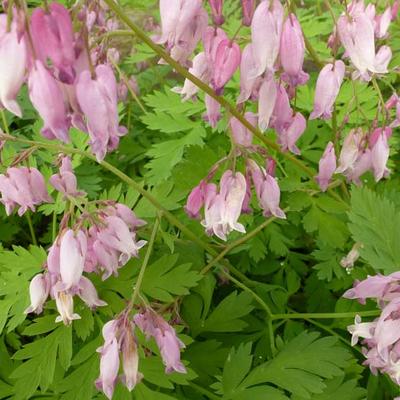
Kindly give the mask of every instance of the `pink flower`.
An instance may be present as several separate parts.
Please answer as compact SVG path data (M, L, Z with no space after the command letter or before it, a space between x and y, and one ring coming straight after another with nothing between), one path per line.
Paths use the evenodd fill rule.
M230 126L232 134L233 139L236 144L246 147L251 147L253 139L253 135L251 131L244 126L241 122L234 117L230 118ZM253 126L255 126L257 122L257 117L254 113L250 112L245 112L244 116L249 123Z
M52 75L45 67L41 61L36 60L29 74L28 82L29 94L32 103L45 123L41 131L42 135L49 139L58 139L64 142L69 142L69 133L70 121L67 115L67 108L65 104L63 94L58 84Z
M64 325L70 325L73 321L81 318L79 315L73 312L73 296L67 292L55 290L54 296L55 298L57 308L59 315L54 322L59 322L63 321Z
M400 100L397 94L395 93L394 93L385 104L385 108L388 110L394 107L396 107L396 117L394 121L390 124L391 129L392 128L400 126Z
M339 165L335 172L340 173L352 170L358 157L362 142L364 138L364 135L361 129L356 130L351 130L344 140L341 152L339 158Z
M216 128L218 122L221 118L221 112L220 114L221 106L219 102L218 102L212 97L207 94L205 96L206 111L207 110L205 115L203 115L203 118L209 123L212 128Z
M78 285L78 295L85 303L89 308L94 309L94 308L107 305L107 303L102 300L98 297L97 291L95 287L91 281L87 278L81 275Z
M235 174L228 170L222 175L220 186L220 192L217 193L215 185L209 185L205 198L205 218L201 223L205 228L208 235L214 234L222 240L227 240L226 235L234 230L245 233L245 227L237 221L240 216L243 204L246 194L246 190L247 186L245 177L239 171Z
M137 235L133 232L130 232L129 228L125 222L120 218L116 216L107 216L104 220L106 228L100 230L97 235L98 240L105 246L117 251L120 253L119 257L119 261L123 266L132 257L137 257L139 249L141 249L147 242L143 240L137 241L135 237Z
M202 0L160 0L160 12L162 33L160 37L155 40L160 44L166 44L171 53L172 57L179 62L184 63L194 50L204 31L207 25L208 15L202 7Z
M166 367L166 373L171 373L175 371L181 373L186 373L186 369L180 360L180 349L186 347L178 338L174 329L159 315L150 309L146 309L144 313L139 313L134 316L134 320L136 324L148 338L153 336L158 346L164 363Z
M213 21L215 25L221 25L224 23L223 10L223 0L209 0L212 15Z
M375 54L375 48L374 29L372 21L364 11L355 11L349 21L349 16L343 15L337 20L337 28L340 40L352 62L358 71L353 77L360 77L365 80L370 80L370 73L387 73L387 66L391 56L390 49L385 48L381 54Z
M96 77L92 78L89 71L83 71L79 76L76 86L76 93L79 104L86 117L89 135L91 140L90 144L95 155L98 161L102 161L108 151L114 150L118 145L120 137L127 133L126 128L119 126L117 103L117 86L114 74L110 66L104 64L96 66Z
M261 2L255 10L251 25L252 42L254 58L256 62L256 66L252 73L254 77L262 75L266 71L274 71L275 62L276 62L279 51L282 30L284 10L279 0L266 0Z
M345 72L345 65L340 59L331 64L325 65L320 72L317 80L313 111L310 116L310 119L315 119L319 117L323 119L330 119L332 114L333 106L342 84Z
M49 295L50 286L49 275L40 273L38 274L31 280L29 288L30 297L31 305L23 312L26 314L34 312L37 314L41 313L43 309L43 306Z
M376 183L377 182L390 172L389 171L386 166L389 156L390 151L388 143L388 137L390 137L392 133L392 128L377 128L372 134L370 139L371 153L371 160L372 168L374 175Z
M129 391L132 391L135 386L140 382L143 376L139 371L138 373L139 357L136 338L133 333L133 325L130 329L126 329L122 338L121 348L122 352L122 362L124 374L124 382Z
M289 83L292 86L303 85L309 80L309 75L302 70L303 66L305 47L303 35L301 27L295 15L290 13L283 25L280 47L280 59L284 72L282 79Z
M55 174L50 177L49 181L54 188L58 191L63 194L65 199L69 196L75 197L84 195L86 192L78 191L77 186L77 180L75 175L72 169L71 160L69 157L65 156L62 159L60 169L58 174Z
M189 71L192 75L198 78L205 83L209 83L211 76L211 71L208 59L205 52L201 52L195 56L193 60L193 64ZM172 89L174 92L178 93L182 96L182 100L185 101L193 97L197 94L199 90L198 86L188 79L185 79L184 84L182 88L176 87Z
M272 75L267 76L269 77L264 78L259 90L258 115L258 125L261 131L265 131L269 127L270 119L272 115L274 108L277 96L277 84L274 79Z
M219 43L217 48L215 57L215 61L213 65L213 75L211 81L213 87L217 94L221 94L223 88L233 75L238 67L240 63L241 57L240 47L235 43L227 39L224 39Z
M333 175L336 169L336 158L334 146L332 142L329 142L324 152L322 157L319 162L319 173L316 179L322 191L326 191Z
M0 108L5 108L12 113L19 117L22 117L22 112L16 100L16 97L25 79L25 72L27 61L27 55L25 37L18 38L18 29L17 24L14 20L11 24L11 30L7 32L7 14L0 14L0 101Z
M255 1L253 0L241 0L243 17L242 21L243 25L248 26L250 26L252 21L253 16L255 7Z
M290 105L289 98L287 93L283 85L278 85L274 109L271 117L270 126L276 130L280 134L285 132L292 122L293 118L293 111Z
M256 67L256 61L254 55L253 48L253 44L249 44L244 48L241 59L240 72L240 94L237 100L237 104L243 103L251 97L256 98L259 87L264 80L260 77L254 76L253 72Z
M288 150L295 154L300 154L300 150L297 148L296 143L297 141L304 132L306 128L306 121L304 117L301 113L297 112L292 118L290 124L287 128L282 130L279 134L279 142L281 145L283 151Z
M280 189L276 179L267 173L264 168L260 168L253 160L248 160L247 167L251 175L260 207L264 210L263 214L267 217L272 215L278 218L285 219L286 216L283 210L279 207L280 199Z
M98 389L103 391L107 398L111 400L112 398L116 382L118 376L119 366L120 361L119 358L119 349L117 339L114 337L111 342L104 346L100 351L101 355L100 360L100 374L99 378L95 382Z
M83 273L87 247L87 241L85 233L80 229L76 234L72 229L68 229L61 238L60 243L60 274L63 286L61 290L66 290L77 287Z
M374 333L376 326L376 322L361 323L361 317L358 315L356 315L354 322L356 324L348 326L348 330L352 335L351 345L353 346L357 344L358 342L359 337L361 337L365 339L371 339L374 337Z
M31 32L36 54L44 65L50 59L58 72L58 76L61 81L69 84L73 83L75 76L73 65L75 58L74 41L72 23L68 10L62 5L54 2L50 4L48 13L40 8L35 8L32 14L31 21Z
M208 187L209 185L203 179L196 187L192 189L191 193L189 194L185 208L187 215L191 218L196 218L196 219L200 218L200 211L204 204Z
M15 206L19 205L18 215L21 216L29 209L35 212L35 206L43 203L52 201L51 197L48 195L43 175L35 168L18 167L12 167L7 169L6 175L0 174L0 191L2 196L1 201L5 206L7 215L11 214Z
M392 20L392 11L391 7L387 7L383 14L375 16L375 34L377 38L381 39L386 37L388 32L389 27Z

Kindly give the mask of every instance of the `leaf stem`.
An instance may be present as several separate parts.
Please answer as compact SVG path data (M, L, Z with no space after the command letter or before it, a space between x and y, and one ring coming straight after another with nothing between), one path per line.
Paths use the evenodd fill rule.
M357 314L361 317L368 317L377 316L381 314L381 310L371 310L367 311L359 311L339 313L298 313L278 314L274 314L272 317L273 320L282 319L335 319L350 318L354 318Z
M8 124L5 113L3 108L0 108L0 112L3 125L5 133L9 135L10 135L10 131L8 125Z
M25 214L28 223L30 234L31 234L32 242L33 245L37 246L38 244L36 237L36 236L32 222L30 211L28 210Z
M154 225L148 245L146 253L142 263L136 283L134 287L134 289L132 297L130 303L132 307L134 305L136 300L139 295L141 286L146 268L148 264L155 240L156 236L159 226L159 220L160 219L156 218Z

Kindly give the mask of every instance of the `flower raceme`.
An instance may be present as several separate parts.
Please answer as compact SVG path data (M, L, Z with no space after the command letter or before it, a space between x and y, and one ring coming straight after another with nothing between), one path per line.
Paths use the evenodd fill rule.
M167 323L164 319L153 310L148 308L142 312L137 313L132 319L129 316L129 308L122 312L118 318L107 322L103 327L102 332L104 340L104 344L96 350L100 353L100 375L96 382L96 386L110 399L112 398L120 368L120 357L122 357L122 367L123 373L121 380L130 392L140 382L143 376L139 371L139 355L138 351L139 345L134 331L136 327L140 329L147 339L154 338L159 349L164 363L166 367L166 373L170 373L175 371L181 373L186 373L186 369L180 359L180 350L186 346L179 340L173 327Z
M352 336L352 345L355 345L362 338L363 353L366 358L364 364L368 366L375 375L378 372L387 373L395 383L400 384L399 372L400 364L399 343L400 335L400 321L399 316L400 302L399 291L400 273L396 272L387 276L381 275L371 276L360 282L356 282L355 286L344 293L344 297L348 299L357 299L360 303L364 304L366 299L374 299L382 310L381 315L372 322L362 322L360 317L356 316L354 325L349 326L348 329Z

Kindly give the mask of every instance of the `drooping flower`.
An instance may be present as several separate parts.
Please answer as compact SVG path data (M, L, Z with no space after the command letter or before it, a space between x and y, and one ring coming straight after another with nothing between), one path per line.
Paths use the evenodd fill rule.
M213 65L213 72L211 80L212 85L217 94L221 94L223 88L233 75L240 64L241 57L241 53L240 48L238 44L227 39L224 39L219 43L216 51L215 58Z
M76 84L76 93L79 104L86 118L91 147L98 161L102 161L108 151L112 151L118 146L119 138L127 133L126 128L119 126L117 103L117 86L115 77L111 67L108 65L103 64L97 66L95 72L97 77L92 77L89 71L84 71L80 74Z
M205 96L206 113L202 117L209 123L212 128L216 128L218 122L221 118L221 106L219 102L217 101L212 97L207 94Z
M120 367L120 352L122 356L123 375L122 380L130 392L142 378L142 374L138 372L139 357L138 356L136 339L134 335L134 324L129 320L127 315L124 312L119 318L109 321L103 326L102 333L104 340L104 344L96 350L100 353L100 376L95 382L98 389L103 391L106 396L110 399L112 398Z
M348 330L352 335L351 345L353 346L357 344L359 339L359 337L366 339L372 339L373 337L375 328L377 323L375 322L362 323L361 321L361 317L357 314L354 321L354 325L352 325L348 326Z
M349 271L353 268L354 264L358 259L360 256L359 250L362 246L363 245L359 243L355 243L350 251L346 256L341 259L340 264L342 267Z
M390 149L388 143L388 139L392 133L392 129L388 127L386 128L377 128L372 134L369 142L371 150L371 164L373 172L376 182L377 182L389 173L386 165L389 158Z
M36 55L45 65L49 58L57 70L58 77L63 83L73 84L75 77L75 73L73 66L75 59L74 40L72 22L68 10L61 4L54 2L48 6L48 12L39 7L34 9L31 18L31 34L35 49Z
M148 338L153 336L160 350L161 356L166 367L166 373L171 373L175 371L181 373L187 373L186 369L180 359L180 349L184 348L185 346L181 340L177 336L175 331L172 326L167 323L162 317L150 309L146 309L143 313L139 313L135 315L134 320L136 324Z
M335 172L342 173L353 169L356 161L359 156L359 152L362 145L364 139L364 135L361 129L351 130L344 140L340 155L339 156L339 165Z
M280 47L280 59L284 72L282 79L287 82L293 87L300 85L304 85L309 79L309 75L303 71L303 66L305 47L302 30L299 22L294 14L289 14L289 15L283 25Z
M194 187L188 197L186 205L185 210L189 217L198 219L200 216L200 211L204 204L208 187L207 181L202 180L196 187Z
M193 58L193 65L188 71L203 82L205 83L209 83L211 76L211 71L207 56L205 52L201 52ZM174 92L178 93L182 96L182 100L185 101L193 97L197 94L199 90L198 86L194 84L191 80L185 79L183 87L176 87L172 89Z
M224 22L223 9L223 0L209 0L212 16L214 24L218 26L223 24Z
M7 14L0 14L0 108L5 108L20 118L22 114L20 107L16 101L16 97L25 79L25 72L27 61L27 54L25 36L19 38L17 24L14 20L11 24L10 31L7 32Z
M61 290L66 290L77 287L82 275L84 268L84 264L86 256L87 246L87 239L85 233L81 230L75 233L72 229L68 229L63 235L60 240L60 272L61 280L63 285Z
M233 141L237 144L246 147L251 147L253 139L253 135L251 131L244 126L239 120L234 117L230 118L230 126L232 134ZM246 112L244 115L245 119L253 126L255 126L257 122L257 115L251 112Z
M0 191L2 196L1 201L5 206L7 215L10 215L17 205L21 208L18 209L18 215L21 216L29 209L34 212L35 210L35 206L43 203L52 201L51 197L48 195L43 175L35 168L19 167L12 167L7 169L6 174L0 174Z
M240 172L234 173L229 170L222 175L219 194L214 184L210 184L206 193L205 199L204 214L205 218L201 223L205 228L207 233L210 235L214 234L222 240L226 240L229 233L234 230L245 233L245 229L243 225L237 222L241 212L243 203L246 193L246 179Z
M251 25L251 31L253 52L256 65L252 73L254 77L262 75L266 71L274 71L275 63L277 59L279 51L282 30L284 10L279 0L266 0L261 2L255 10Z
M259 91L258 114L258 125L261 131L265 131L269 127L270 121L274 108L277 96L277 84L274 79L272 75L270 75L264 79L260 87Z
M132 257L138 257L138 252L147 242L143 240L136 241L136 233L130 231L128 226L120 217L110 215L104 218L105 228L99 230L97 234L98 240L106 246L119 252L119 261L123 266Z
M30 100L41 117L44 121L44 125L41 131L42 135L49 139L58 139L67 143L69 142L69 135L70 119L67 114L67 108L65 103L63 94L59 85L48 70L40 60L36 60L29 74L28 83Z
M340 59L331 64L325 65L320 72L317 80L313 111L310 116L310 119L314 119L320 117L323 119L330 119L332 115L333 106L342 84L345 72L345 65Z
M386 46L382 46L376 55L375 48L374 26L371 20L365 11L357 10L350 15L352 16L342 15L337 22L337 29L340 40L357 71L353 78L360 76L363 79L368 81L371 78L370 73L386 73L388 64L391 57L391 50Z
M77 320L81 318L79 314L74 313L73 308L73 296L69 293L63 291L59 291L55 290L54 296L55 298L57 308L59 315L54 322L62 322L66 325L70 325L73 320Z
M242 20L243 25L248 26L252 25L251 24L255 8L255 1L253 0L241 0L243 17Z
M207 26L208 16L206 12L202 7L202 0L160 0L160 12L162 33L160 37L156 38L156 42L160 44L165 44L170 51L171 56L177 61L181 63L185 63L187 59L195 49L199 40L201 39L203 33Z
M254 70L256 67L256 61L254 57L253 49L253 45L250 43L244 48L241 59L240 72L240 94L237 100L238 104L242 103L250 98L256 98L258 94L259 87L264 80L260 77L254 76Z
M297 141L304 132L306 128L306 121L304 117L300 112L296 112L292 118L289 125L285 128L278 132L279 136L278 140L281 146L283 151L288 150L295 154L300 154L300 151L296 145Z
M84 276L81 276L78 285L78 295L84 302L89 308L93 309L97 307L105 306L108 304L98 297L96 288L90 280Z
M78 191L77 186L77 180L72 168L71 160L68 156L64 156L61 161L61 165L58 174L55 174L50 177L49 181L54 188L61 193L66 197L70 196L74 197L81 196L86 192Z
M50 290L50 286L49 275L41 273L38 274L31 280L29 288L30 298L30 306L23 312L27 314L33 312L39 314L43 311L43 306L49 295Z
M252 160L247 160L247 167L251 175L259 204L263 211L264 216L268 217L272 215L278 218L285 219L286 216L283 210L279 207L280 199L280 189L277 180L267 172L264 168L260 167Z
M329 142L327 145L322 157L319 162L319 172L316 179L322 191L326 191L333 175L336 169L336 158L334 146L332 142Z

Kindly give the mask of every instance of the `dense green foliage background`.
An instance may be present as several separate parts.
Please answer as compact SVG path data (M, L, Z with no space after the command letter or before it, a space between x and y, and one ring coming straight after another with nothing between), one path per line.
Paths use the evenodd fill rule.
M157 64L159 58L143 43L130 36L109 39L111 44L122 50L121 72L126 76L135 75L140 89L139 101L131 97L121 106L120 115L129 132L118 149L106 159L154 196L160 204L197 237L196 242L162 214L160 230L142 288L143 294L178 320L181 339L188 345L182 356L189 373L166 375L159 356L141 353L140 368L145 378L131 394L119 384L114 399L161 400L177 399L272 400L324 400L391 399L400 393L399 388L384 376L374 376L362 364L363 356L357 346L352 349L346 328L353 318L280 318L268 322L265 311L256 296L276 314L299 313L345 313L377 309L372 302L363 306L340 297L355 281L380 272L388 273L399 270L400 250L399 141L396 129L391 139L390 178L376 185L372 176L366 175L361 188L347 186L344 182L330 192L320 194L313 179L289 160L273 153L279 161L277 172L287 219L266 221L259 211L242 217L248 234L245 238L233 232L227 244L206 236L201 225L187 217L183 209L188 193L207 174L210 167L229 152L230 142L227 134L228 116L224 116L214 131L202 119L205 108L202 93L197 101L183 102L170 90L184 80L168 66ZM37 317L22 314L29 303L28 287L30 279L41 269L66 203L54 192L55 204L41 206L32 217L38 244L33 246L26 219L7 217L0 207L0 398L80 400L104 398L92 384L98 375L99 358L96 349L101 343L101 326L124 307L137 277L141 259L130 261L120 272L119 277L103 281L92 276L100 295L109 305L92 312L80 303L75 306L82 319L67 327L55 324L55 304L48 303L43 314ZM87 192L90 199L114 199L133 207L137 215L150 223L140 233L146 240L159 210L126 182L121 181L108 169L77 153L72 157L80 188ZM378 95L371 84L347 81L342 86L336 105L336 119L342 138L353 127L369 128L377 115ZM334 24L322 1L307 1L296 11L305 34L322 61L331 57L325 44ZM307 130L299 142L302 160L317 174L318 163L326 144L334 135L331 121L308 121ZM23 120L5 114L13 135L43 142L39 132L41 125L26 95L22 92ZM312 110L314 89L319 67L308 57L305 68L311 75L310 83L298 89L296 108L306 115ZM120 2L132 19L140 24L149 16L158 19L158 3L150 0L125 0ZM47 178L55 171L53 150L40 148L29 158L30 165L37 165ZM238 0L225 0L226 30L231 36L240 23L241 13ZM361 257L349 274L338 264L356 242L362 242ZM400 25L397 19L391 26L390 42L394 55L391 66L400 65ZM8 143L1 151L1 173L26 146ZM381 80L381 88L387 99L397 86L398 73L390 73ZM225 97L233 102L238 93L239 77L238 73L225 89ZM207 275L201 272L212 259L210 248L218 254L226 249L225 260L215 264ZM71 146L86 152L87 136L75 130ZM240 30L239 43L248 43L249 29ZM231 265L244 275L230 272L232 279L226 277ZM340 6L332 1L335 14L340 13ZM348 123L341 123L347 113Z

